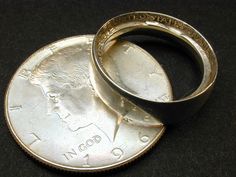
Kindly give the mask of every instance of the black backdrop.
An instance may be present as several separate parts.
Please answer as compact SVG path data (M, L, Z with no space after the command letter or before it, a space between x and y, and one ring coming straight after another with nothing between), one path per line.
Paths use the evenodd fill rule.
M35 0L13 1L0 1L0 99L0 176L25 177L33 176L37 177L76 176L112 176L116 177L121 176L127 177L138 176L185 177L183 176L200 177L232 177L236 176L236 107L235 105L236 93L234 88L236 83L236 61L235 57L236 43L235 23L236 17L236 1L223 0L200 0L196 1L188 0L184 1L162 0L144 0L136 1L128 0L124 1L100 0L73 0L65 0L39 1ZM103 23L110 18L121 13L137 10L145 10L161 12L174 16L183 20L195 27L207 38L214 48L218 58L219 64L219 73L216 86L210 98L206 104L194 118L174 126L169 126L165 134L157 145L149 152L139 159L126 166L109 172L94 174L69 173L49 168L35 161L22 151L12 138L9 132L4 119L4 94L8 83L15 70L26 58L36 50L47 44L62 38L82 34L94 34Z

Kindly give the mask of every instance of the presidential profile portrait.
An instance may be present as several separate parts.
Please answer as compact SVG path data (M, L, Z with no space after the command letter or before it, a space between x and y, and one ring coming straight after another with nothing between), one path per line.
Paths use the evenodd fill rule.
M51 56L42 61L33 69L29 78L29 82L40 89L44 97L47 101L47 115L56 114L61 121L66 124L68 129L72 132L78 132L86 130L91 132L92 131L100 132L102 134L111 142L113 138L112 132L106 132L107 128L101 126L102 118L107 117L102 114L108 114L107 111L103 111L105 105L98 97L94 92L94 90L90 82L89 75L89 63L87 53L81 52L75 47L71 47L63 49ZM115 128L116 116L114 113L110 113L111 120L105 120L113 123Z

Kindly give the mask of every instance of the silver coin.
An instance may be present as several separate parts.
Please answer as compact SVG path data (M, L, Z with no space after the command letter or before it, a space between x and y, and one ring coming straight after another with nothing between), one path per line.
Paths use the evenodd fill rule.
M91 56L90 52L91 48L91 44L94 36L89 35L67 38L53 43L39 50L32 55L21 65L12 78L7 91L5 99L5 108L6 120L13 136L17 142L25 151L38 160L46 164L60 169L72 171L98 171L105 170L120 166L129 162L137 158L151 148L159 139L165 130L164 126L156 127L149 127L132 124L128 121L121 121L117 129L117 111L109 108L100 98L93 87L90 80L90 71L89 69ZM171 95L171 88L166 86L161 89L161 94L166 94ZM158 66L158 73L167 78L164 71ZM143 51L138 47L132 44L132 48L139 53ZM133 85L129 82L125 81L125 85L132 89ZM144 116L143 121L148 122L150 118ZM150 56L144 59L152 61L154 59ZM131 44L123 42L122 46L128 46ZM141 85L138 93L142 95L142 90ZM169 84L168 78L164 84ZM125 115L128 117L125 120L129 119L129 115ZM124 67L124 63L119 67ZM121 53L118 57L122 57Z

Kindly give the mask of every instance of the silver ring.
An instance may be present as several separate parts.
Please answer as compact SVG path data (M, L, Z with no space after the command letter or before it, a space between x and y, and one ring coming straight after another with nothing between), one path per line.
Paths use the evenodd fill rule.
M102 77L111 87L134 103L159 119L165 124L169 124L177 122L191 116L199 110L208 98L208 97L211 92L216 79L218 68L217 60L214 51L208 42L198 31L188 24L176 18L163 14L152 12L134 12L123 14L113 18L105 23L100 29L94 38L92 52L94 65ZM168 101L152 100L141 97L123 88L115 82L113 80L108 74L103 66L102 59L111 41L115 40L120 36L128 33L141 30L152 30L157 31L170 37L175 39L179 42L181 41L189 49L196 54L196 58L201 68L203 77L200 85L193 93L179 100Z

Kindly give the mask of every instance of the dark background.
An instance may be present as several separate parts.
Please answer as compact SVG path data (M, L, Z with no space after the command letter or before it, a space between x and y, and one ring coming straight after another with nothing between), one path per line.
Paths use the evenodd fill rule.
M235 22L236 18L236 1L220 0L200 0L196 1L190 0L185 1L165 0L116 1L108 0L91 0L39 1L35 0L13 1L0 1L0 99L0 176L25 177L88 176L100 176L129 177L140 176L145 177L149 176L172 177L236 177L236 107L235 103L236 97L235 87L236 81L236 60L235 56L236 44ZM147 10L165 13L181 19L195 27L207 38L214 48L219 62L219 74L215 88L210 98L203 108L192 119L167 128L166 133L155 147L141 158L124 167L108 172L95 174L69 173L49 168L35 161L20 149L11 136L4 119L4 96L8 82L20 64L31 54L38 49L56 40L75 35L86 34L94 34L105 21L114 16L123 13L137 10ZM176 57L180 58L177 50L170 47L170 53L168 47L160 44L158 49L168 52L160 57L163 65L171 70L167 72L176 85L174 91L177 96L182 89L181 84L186 84L190 87L194 87L196 73L192 67L189 75L184 72L190 70L181 68L192 64L185 60L186 56L182 55L182 60L170 60ZM151 53L155 50L147 45ZM171 59L163 61L163 57Z

